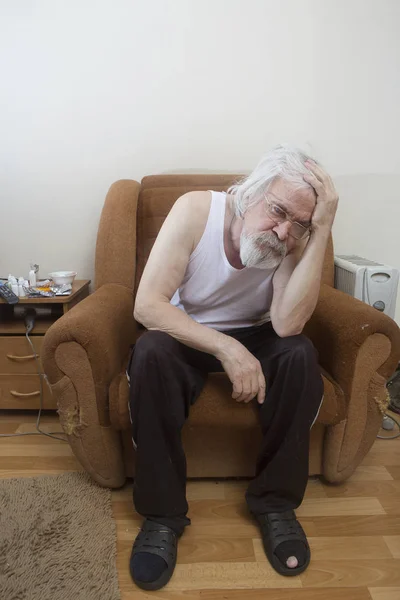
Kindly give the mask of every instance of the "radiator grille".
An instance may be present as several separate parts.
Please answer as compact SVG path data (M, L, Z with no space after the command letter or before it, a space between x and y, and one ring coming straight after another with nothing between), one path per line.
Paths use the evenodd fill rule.
M356 273L348 271L340 267L336 266L335 269L335 288L344 292L352 296L354 295L355 281L356 277Z

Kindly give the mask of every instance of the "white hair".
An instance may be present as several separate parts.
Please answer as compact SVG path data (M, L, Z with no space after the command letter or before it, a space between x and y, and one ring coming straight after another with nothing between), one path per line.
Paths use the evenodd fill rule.
M311 185L304 181L303 176L310 172L305 165L305 160L312 158L299 148L285 144L281 144L271 149L261 160L251 174L228 189L228 193L234 195L234 199L235 211L237 216L242 216L248 208L257 203L265 193L274 180L278 178L290 183L297 189L313 189Z

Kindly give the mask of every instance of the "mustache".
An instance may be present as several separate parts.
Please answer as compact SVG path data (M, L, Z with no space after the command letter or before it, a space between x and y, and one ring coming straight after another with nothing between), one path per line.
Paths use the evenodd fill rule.
M259 247L265 246L265 252L266 254L271 250L279 256L285 257L287 250L286 243L280 240L274 233L270 232L261 232L259 233L255 233L245 234L248 239L254 244ZM262 247L260 252L263 252Z

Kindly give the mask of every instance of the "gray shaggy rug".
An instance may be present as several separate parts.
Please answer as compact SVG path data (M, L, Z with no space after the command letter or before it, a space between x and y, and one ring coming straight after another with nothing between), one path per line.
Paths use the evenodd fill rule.
M76 472L52 476L41 476L0 480L0 598L6 600L120 600L116 562L116 528L111 506L111 491L95 484L86 473Z

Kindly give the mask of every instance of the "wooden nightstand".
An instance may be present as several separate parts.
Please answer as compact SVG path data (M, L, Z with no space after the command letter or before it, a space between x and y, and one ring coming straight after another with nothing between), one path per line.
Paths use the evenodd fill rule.
M29 335L39 359L44 335L48 328L61 316L66 313L81 300L88 296L90 280L78 280L73 283L72 292L69 296L64 296L38 299L20 298L19 303L13 306L8 305L4 300L0 298L0 409L40 409L40 388L36 362L32 349L25 336L25 329L24 318L17 312L21 312L21 308L48 308L49 315L37 316L34 328ZM45 381L43 381L43 409L57 409L56 401L52 396ZM14 312L14 307L18 308Z

